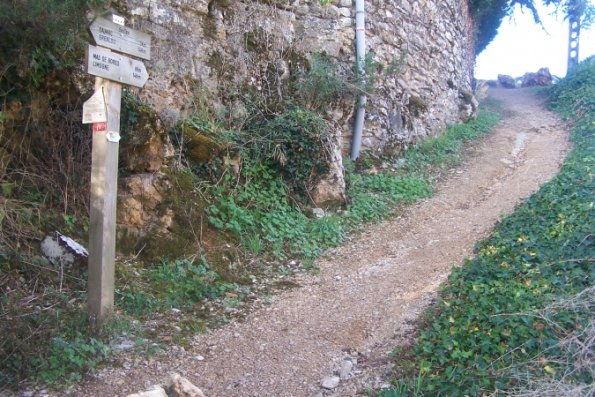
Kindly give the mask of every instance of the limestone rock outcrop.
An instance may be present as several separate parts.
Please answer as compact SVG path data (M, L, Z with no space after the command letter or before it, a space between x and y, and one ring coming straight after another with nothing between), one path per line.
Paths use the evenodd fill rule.
M151 172L156 172L166 163L167 159L173 156L174 151L163 122L158 114L151 108L147 106L139 106L138 108L130 110L135 115L135 122L123 131L124 137L121 142L121 159L124 166L128 171L136 173Z

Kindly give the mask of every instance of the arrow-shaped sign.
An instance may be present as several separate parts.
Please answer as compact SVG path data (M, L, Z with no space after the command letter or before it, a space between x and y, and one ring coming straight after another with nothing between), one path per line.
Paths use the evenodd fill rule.
M86 56L87 72L93 75L101 77L121 83L138 87L143 87L148 79L148 74L143 62L118 54L102 48L89 45Z
M105 47L144 59L149 60L151 51L151 36L140 31L128 28L117 24L107 19L101 17L97 17L90 26L90 31L97 45Z

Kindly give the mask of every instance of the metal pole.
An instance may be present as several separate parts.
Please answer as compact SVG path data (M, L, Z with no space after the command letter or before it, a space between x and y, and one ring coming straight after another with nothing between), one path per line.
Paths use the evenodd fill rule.
M360 79L365 80L365 19L364 0L356 0L356 56L357 68ZM359 156L365 118L365 107L367 100L365 93L358 96L355 121L354 126L354 132L352 140L351 160L356 160Z

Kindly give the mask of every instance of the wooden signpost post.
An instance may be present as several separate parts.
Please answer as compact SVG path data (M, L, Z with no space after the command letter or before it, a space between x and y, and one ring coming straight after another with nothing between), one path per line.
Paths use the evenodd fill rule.
M123 26L123 18L115 15L112 21L101 17L96 18L90 26L90 31L98 46L88 45L86 63L87 72L96 76L95 92L83 107L83 123L92 123L92 159L88 287L88 299L87 306L90 322L98 329L113 312L114 297L115 251L117 192L118 152L120 134L120 115L122 84L143 87L149 77L143 62L108 50L114 50L145 59L150 59L151 43L149 35Z

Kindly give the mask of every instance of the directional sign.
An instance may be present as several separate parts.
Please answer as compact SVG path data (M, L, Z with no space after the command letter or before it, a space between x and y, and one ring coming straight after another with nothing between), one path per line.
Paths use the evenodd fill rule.
M102 48L89 45L87 51L86 56L87 72L93 75L101 77L121 83L138 87L143 87L148 79L148 74L143 62L118 54Z
M91 33L97 45L103 46L114 50L148 60L150 59L151 45L151 38L148 34L122 26L107 19L101 17L97 17L90 26Z

